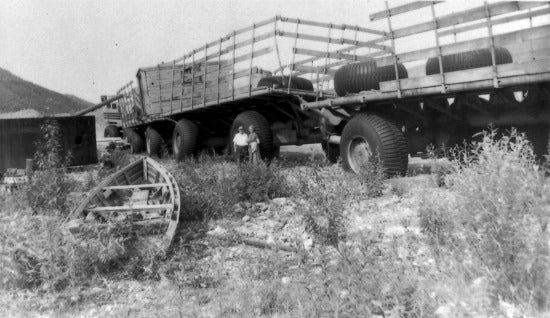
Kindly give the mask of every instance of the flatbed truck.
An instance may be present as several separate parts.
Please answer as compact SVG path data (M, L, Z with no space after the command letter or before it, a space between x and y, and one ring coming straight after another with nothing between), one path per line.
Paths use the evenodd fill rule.
M161 155L164 149L172 151L178 160L207 148L220 151L227 148L238 126L255 125L259 135L261 157L269 159L275 157L280 146L321 143L330 161L341 160L344 168L357 172L377 154L389 175L401 175L406 172L409 156L421 153L429 145L448 147L472 136L474 132L492 125L496 127L518 127L526 131L538 155L547 151L550 117L550 3L517 1L489 3L457 12L440 14L438 7L448 4L437 1L418 1L370 14L370 21L387 20L387 27L366 27L288 18L279 16L233 32L170 62L138 70L136 86L130 83L117 92L124 131L135 152L146 150L149 155ZM412 42L413 49L401 49Z

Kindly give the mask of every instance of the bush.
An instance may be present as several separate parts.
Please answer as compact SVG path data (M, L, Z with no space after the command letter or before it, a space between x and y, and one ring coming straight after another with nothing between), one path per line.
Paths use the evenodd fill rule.
M491 294L494 301L501 299L518 303L529 304L542 309L549 305L546 294L550 287L550 269L549 236L547 228L549 217L547 212L548 200L548 187L540 168L536 164L532 148L524 135L514 130L497 140L497 132L493 130L481 134L482 140L459 152L454 162L455 172L447 176L449 189L455 194L456 200L442 202L426 196L420 214L422 231L430 237L432 243L453 242L445 247L451 255L462 255L457 261L475 275L488 277L491 288Z
M178 183L182 192L182 208L186 211L182 216L183 219L205 219L218 218L226 216L231 216L233 212L233 207L238 201L238 197L235 190L235 177L236 171L228 164L218 158L202 154L196 162L194 159L188 159L177 164L174 168L172 172Z
M385 186L384 182L386 178L385 170L379 156L372 156L366 164L362 166L359 176L362 186L366 189L366 194L370 197L380 197L383 193L383 191Z
M287 196L291 193L288 188L284 178L280 172L280 168L277 163L273 162L269 165L264 162L260 162L259 164L244 164L239 167L237 176L236 189L238 197L242 201L260 202L277 197L283 197Z
M395 245L400 243L373 243L377 239L371 234L363 235L361 243L341 243L336 247L320 248L318 255L312 254L313 259L304 266L300 281L299 294L296 298L297 303L303 304L302 316L315 317L369 317L375 315L386 317L423 317L433 315L435 302L429 295L429 287L432 283L431 277L424 272L427 268L417 265L400 255ZM412 254L417 249L415 241L405 242L407 250Z
M281 173L277 163L267 164L263 162L256 165L247 163L237 166L235 164L226 162L222 157L211 156L206 154L201 154L197 160L191 159L178 163L173 169L173 173L183 192L182 198L183 202L182 206L186 209L186 217L192 219L205 219L235 216L243 216L234 214L233 206L241 201L260 202L273 198L287 196L291 193L284 177Z
M345 239L346 233L346 219L344 215L344 203L351 193L347 192L344 184L340 184L333 182L328 182L328 177L321 174L319 167L315 167L310 173L304 173L300 175L300 184L299 188L300 194L305 200L301 207L305 229L314 236L319 243L337 246L339 242Z
M32 209L36 212L42 212L54 210L66 215L69 209L67 201L67 196L73 186L66 174L66 168L70 161L70 153L63 156L60 141L60 130L56 120L46 120L41 127L43 138L36 143L37 150L35 154L34 163L39 170L35 171L27 186L26 192L28 201Z

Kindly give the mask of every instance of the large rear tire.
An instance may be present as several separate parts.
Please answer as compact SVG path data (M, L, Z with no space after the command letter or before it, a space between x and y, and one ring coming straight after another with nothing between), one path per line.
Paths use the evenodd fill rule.
M370 163L374 156L379 156L384 169L387 176L401 176L406 174L408 163L408 148L406 139L403 133L395 124L379 115L373 114L363 113L355 116L345 126L341 136L340 153L344 168L359 174L365 165Z
M273 135L269 123L265 117L256 111L245 111L237 116L232 124L229 141L229 148L232 152L233 147L232 142L235 135L238 131L238 127L242 126L247 132L250 125L254 125L255 129L260 141L259 147L261 159L270 160L276 156L276 148L273 141Z
M197 125L193 122L189 120L185 119L180 119L176 124L173 132L172 143L172 147L174 155L176 160L180 161L189 156L195 155L198 149L198 133L199 131Z
M121 137L121 133L119 127L118 127L115 125L108 125L104 130L104 136L105 138L114 137Z
M163 141L162 137L158 131L150 126L148 126L145 135L145 143L146 149L148 156L153 157L162 157L162 149Z
M144 141L141 135L131 128L126 128L124 131L127 141L130 145L132 150L132 153L137 154L142 152L144 148Z

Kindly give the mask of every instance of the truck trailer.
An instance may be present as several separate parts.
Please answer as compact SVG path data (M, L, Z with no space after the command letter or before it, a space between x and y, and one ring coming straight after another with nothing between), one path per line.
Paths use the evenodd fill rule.
M321 143L330 162L341 160L344 168L357 172L377 154L389 175L403 175L407 169L409 155L418 155L429 145L448 147L471 137L475 132L492 125L496 127L518 127L526 132L537 154L542 155L547 151L550 117L550 7L548 2L529 2L519 1L488 3L450 14L439 8L450 4L438 1L418 1L391 8L369 15L374 27L320 22L278 16L231 33L192 51L172 61L138 69L136 86L131 82L117 92L124 133L135 152L146 150L149 155L161 155L165 149L173 152L178 160L206 148L221 152L226 149L238 127L254 125L260 138L260 152L263 159L276 157L280 146Z

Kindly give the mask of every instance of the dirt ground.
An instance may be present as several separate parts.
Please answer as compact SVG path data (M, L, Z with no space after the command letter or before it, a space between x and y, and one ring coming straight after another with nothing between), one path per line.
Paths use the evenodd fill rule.
M301 203L293 198L274 198L266 203L248 204L244 203L234 208L244 210L244 217L236 219L218 219L206 223L183 223L171 257L162 265L165 269L162 276L155 279L142 281L122 278L98 278L94 285L68 289L59 293L52 293L39 290L0 291L0 306L4 317L236 317L235 309L246 305L242 295L235 295L255 288L266 281L289 284L300 265L299 258L292 252L264 249L217 238L229 235L236 235L269 243L295 247L299 250L311 251L316 248L311 236L306 232L300 211ZM409 169L409 176L387 180L382 197L370 199L366 198L347 202L344 214L347 220L347 240L352 244L367 232L384 241L392 241L405 235L421 235L417 213L422 195L443 190L437 186L433 176L429 173L431 161L412 159ZM308 169L307 160L323 155L319 146L284 147L280 154L288 167L285 172L290 179L298 169ZM336 165L324 168L338 174L342 168ZM258 312L252 311L248 316L263 316Z

